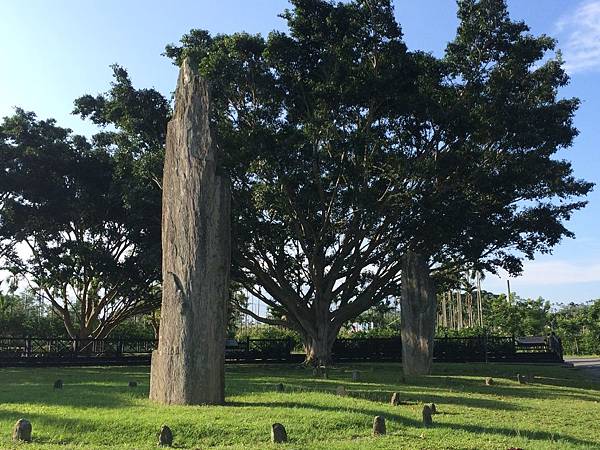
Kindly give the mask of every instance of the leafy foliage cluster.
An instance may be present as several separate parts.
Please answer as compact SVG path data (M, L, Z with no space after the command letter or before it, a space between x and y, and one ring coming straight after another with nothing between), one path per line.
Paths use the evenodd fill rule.
M553 56L556 42L548 36L532 36L526 24L511 20L504 0L458 0L459 28L442 57L407 49L390 0L354 0L340 4L322 0L293 0L283 15L289 30L264 36L241 33L214 35L204 30L192 30L164 52L177 64L190 57L211 86L213 105L211 119L223 170L232 181L233 279L269 307L270 317L258 317L239 300L238 309L263 322L292 329L299 334L310 357L325 359L339 329L362 313L398 295L402 255L411 250L428 258L434 275L442 281L464 267L520 273L523 259L551 250L562 238L573 236L563 223L586 204L581 199L593 186L574 177L570 162L556 158L557 151L570 147L577 132L572 123L579 100L559 98L559 90L569 82L559 55ZM169 102L153 89L135 89L124 68L114 66L114 81L108 93L78 98L74 112L103 128L90 142L22 110L0 126L0 157L7 170L0 174L1 237L7 268L34 281L65 320L69 333L108 333L122 318L156 304L160 274L160 187ZM27 245L30 257L22 258L14 244Z

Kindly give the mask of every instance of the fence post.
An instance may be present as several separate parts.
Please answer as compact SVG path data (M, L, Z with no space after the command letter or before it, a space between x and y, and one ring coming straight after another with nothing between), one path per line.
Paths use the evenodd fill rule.
M488 361L488 347L487 342L488 342L487 338L488 334L486 329L484 332L484 348L485 362L487 365Z
M288 336L287 341L287 358L285 358L289 361L291 360L292 346L293 348L292 341L292 340L290 336Z
M32 351L32 340L31 336L27 335L25 339L25 353L27 357L31 357Z

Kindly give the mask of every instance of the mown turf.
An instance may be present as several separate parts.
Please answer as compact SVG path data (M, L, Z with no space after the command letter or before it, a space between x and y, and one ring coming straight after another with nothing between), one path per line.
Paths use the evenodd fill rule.
M247 449L281 448L292 449L504 449L515 447L526 449L600 449L600 383L587 380L576 370L553 366L458 364L435 365L433 376L403 380L399 364L339 365L328 372L328 379L314 379L310 371L296 366L278 365L232 365L227 367L227 405L218 407L162 407L147 401L149 382L148 368L88 368L0 369L0 448L53 449L59 448L96 449L118 448L139 449L156 448L156 436L162 424L168 424L173 430L177 448L203 448L213 447ZM12 425L23 416L33 423L34 443L14 445L11 441ZM290 442L282 446L270 445L270 425L278 421L286 426ZM434 418L434 428L424 428L420 425L423 402L436 402L439 413ZM370 437L374 415L385 415L388 435L379 437ZM394 407L387 404L393 391L401 393L404 404ZM516 383L516 372L536 377L526 386ZM351 396L338 398L334 393L338 385L345 385ZM361 382L351 382L351 369L361 370ZM53 390L53 381L64 379L64 390ZM484 376L493 376L496 384L490 387L484 384ZM285 384L285 392L275 392L276 384ZM130 380L139 382L137 388L127 387Z

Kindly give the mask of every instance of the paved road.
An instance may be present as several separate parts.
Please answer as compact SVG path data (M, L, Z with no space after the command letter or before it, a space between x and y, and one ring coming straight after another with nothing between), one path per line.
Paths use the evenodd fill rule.
M583 371L593 378L600 380L600 358L591 358L587 359L579 358L575 358L573 359L565 359L565 363L566 362L572 363L575 367Z

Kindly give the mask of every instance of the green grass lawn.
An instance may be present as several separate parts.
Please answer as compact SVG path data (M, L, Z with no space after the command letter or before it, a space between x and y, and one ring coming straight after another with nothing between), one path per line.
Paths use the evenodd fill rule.
M330 370L328 379L314 379L310 370L291 365L227 365L227 406L166 407L153 404L147 399L149 384L149 368L80 368L0 369L0 448L52 449L59 448L103 449L114 448L145 449L156 448L156 436L162 424L168 424L174 432L176 448L201 448L214 447L248 449L282 448L297 449L507 449L511 447L534 449L600 448L600 383L587 380L578 371L555 366L535 366L486 364L437 364L431 377L402 380L400 364L358 364L338 366ZM11 442L12 425L22 416L33 423L33 443L16 445ZM270 443L270 425L275 422L285 424L290 442L279 446ZM435 402L438 410L432 429L421 427L421 413L424 402ZM377 438L370 435L374 415L384 415L388 434ZM406 402L396 407L387 404L393 391L398 391ZM528 385L516 384L515 373L536 376ZM347 387L350 397L337 397L334 392L339 384ZM351 382L351 371L355 367L363 374L360 382ZM64 380L64 390L53 391L53 381L59 378ZM484 376L494 376L495 386L485 386ZM285 392L275 392L275 386L284 382ZM129 380L138 381L138 388L128 388Z

